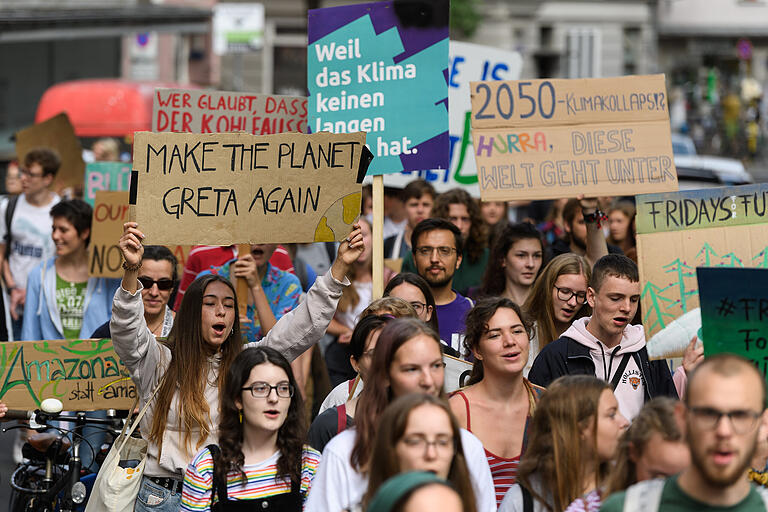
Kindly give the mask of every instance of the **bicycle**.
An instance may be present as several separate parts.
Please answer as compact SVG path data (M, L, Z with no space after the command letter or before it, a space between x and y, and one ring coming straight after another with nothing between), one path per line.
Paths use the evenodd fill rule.
M122 420L116 417L114 410L108 411L108 419L88 418L84 412L61 414L63 404L57 399L46 399L41 404L41 408L34 411L8 411L2 420L29 420L29 425L21 424L2 429L2 433L21 428L35 430L21 450L26 461L18 466L12 475L10 483L12 490L9 512L75 512L81 509L87 500L87 488L81 479L82 463L80 456L81 443L84 439L82 433L85 426L102 426L111 437L109 445L116 439L122 426ZM74 428L68 429L48 423L55 422L74 422ZM71 434L72 439L67 438L67 434ZM108 451L108 446L100 452Z

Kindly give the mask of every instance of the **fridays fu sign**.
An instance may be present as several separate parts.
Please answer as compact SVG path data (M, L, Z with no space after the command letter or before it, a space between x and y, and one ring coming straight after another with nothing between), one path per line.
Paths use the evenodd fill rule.
M150 244L187 244L228 245L234 243L283 243L343 240L360 212L361 190L360 181L371 158L365 154L365 133L341 134L288 134L256 136L241 133L221 134L192 134L140 132L136 134L134 145L134 174L136 185L130 200L136 207L136 219Z
M578 196L627 195L678 190L677 175L673 160L664 74L600 79L577 79L475 82L471 83L473 140L482 200L546 199Z

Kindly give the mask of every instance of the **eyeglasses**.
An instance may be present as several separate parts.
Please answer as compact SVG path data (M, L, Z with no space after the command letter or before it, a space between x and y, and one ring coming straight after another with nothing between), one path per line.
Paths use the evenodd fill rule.
M158 280L154 280L148 277L138 277L138 280L142 285L145 289L150 289L153 285L157 285L158 289L162 291L169 290L175 285L172 279L162 278Z
M453 247L443 246L436 247L426 246L421 246L416 248L416 253L423 257L427 257L432 255L434 251L437 251L440 258L448 257L455 252L457 252L457 249Z
M735 433L740 434L744 434L752 430L757 424L760 413L752 410L744 410L722 411L708 407L690 407L689 409L699 426L704 429L709 430L715 429L723 416L728 417Z
M288 398L292 397L294 393L294 389L292 385L288 383L282 383L272 386L265 382L255 382L250 386L241 388L242 391L249 390L254 398L263 398L268 397L272 390L274 389L278 397L284 398Z
M33 173L27 169L20 169L20 177L23 176L29 178L39 178L44 176L44 174L37 174Z
M421 450L426 451L429 446L434 446L436 451L445 452L454 450L454 444L453 439L446 437L439 437L431 441L419 434L418 436L411 436L403 438L402 441L407 448L415 450Z
M418 315L421 315L427 306L427 304L418 301L414 301L409 303L411 304L411 305L414 309Z
M576 296L576 302L579 304L585 304L587 295L586 292L575 292L568 288L562 288L555 286L555 288L557 291L557 295L559 299L565 302L569 301L572 297Z

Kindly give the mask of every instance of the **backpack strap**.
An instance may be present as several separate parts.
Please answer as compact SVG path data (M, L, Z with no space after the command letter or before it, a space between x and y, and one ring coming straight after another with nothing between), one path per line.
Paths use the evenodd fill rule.
M615 391L621 379L623 373L626 368L631 357L631 353L625 353L618 367L617 368L613 378L611 381L612 390Z
M347 429L347 423L346 404L342 404L337 407L337 435Z
M534 509L533 504L533 499L532 495L528 489L524 485L520 485L523 503L523 512L533 512Z
M5 257L7 262L10 255L12 235L11 234L11 226L13 217L18 201L19 195L15 195L10 197L7 204L5 214L5 221L6 231L4 239L5 247Z
M756 488L758 494L762 500L765 510L768 511L768 489L762 486L758 485Z
M659 509L662 495L666 480L662 479L654 479L640 482L631 486L626 490L623 511L626 512L657 512Z
M218 494L220 502L226 502L228 499L226 482L221 482L216 471L217 461L220 457L220 448L215 444L206 445L211 454L213 462L213 483L211 493L211 507L213 507L214 501L214 496Z

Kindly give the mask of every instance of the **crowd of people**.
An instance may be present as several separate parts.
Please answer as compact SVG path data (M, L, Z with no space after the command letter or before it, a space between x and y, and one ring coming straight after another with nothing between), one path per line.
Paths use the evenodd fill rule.
M440 510L444 512L648 510L768 510L765 468L768 455L768 421L764 378L749 362L731 354L704 358L700 342L692 340L674 374L668 361L649 359L643 327L637 322L641 287L636 260L632 198L582 198L525 204L481 203L459 188L439 194L423 179L386 193L384 297L373 297L372 219L365 206L349 235L339 243L252 245L246 255L233 247L194 247L182 269L166 247L144 245L142 227L129 221L118 243L124 260L122 280L89 277L87 261L92 208L80 199L61 199L51 188L60 161L54 151L41 149L30 152L19 167L21 188L0 204L6 336L9 340L111 338L136 387L141 405L150 404L139 428L149 447L135 511L305 510L315 512ZM471 363L471 374L458 390L447 393L445 359L448 355ZM247 281L246 310L239 310L235 279ZM83 454L84 466L97 470L91 454ZM91 445L101 444L97 432L85 434Z

